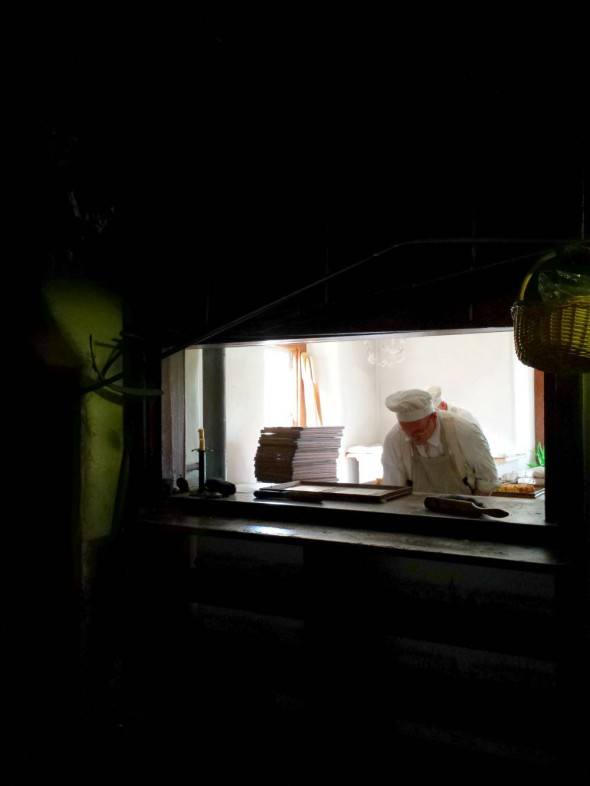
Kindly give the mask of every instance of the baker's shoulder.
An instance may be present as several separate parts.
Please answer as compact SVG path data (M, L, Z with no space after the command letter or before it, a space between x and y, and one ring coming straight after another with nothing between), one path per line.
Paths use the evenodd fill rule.
M387 433L385 437L384 444L390 444L399 441L401 433L402 433L399 424L395 424Z
M451 420L458 435L467 437L472 436L478 436L482 435L482 431L479 425L472 420L467 419L458 414L447 412L441 412L440 415L444 426L446 424Z

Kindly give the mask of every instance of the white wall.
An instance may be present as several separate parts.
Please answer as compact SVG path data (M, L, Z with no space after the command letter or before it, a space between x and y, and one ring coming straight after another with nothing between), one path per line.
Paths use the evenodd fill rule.
M194 450L198 448L198 429L203 426L202 383L202 349L186 349L185 354L185 392L186 414L185 420L186 426L186 464L195 463L198 459Z
M198 461L198 455L195 451L199 448L198 429L203 426L202 379L202 352L200 348L194 349L185 349L185 441L186 455L185 462L187 466L194 464ZM185 477L191 487L198 487L198 470L187 470Z
M533 387L533 371L519 363L514 353L512 331L409 338L405 340L405 355L403 361L390 368L377 368L378 402L380 419L378 441L382 441L388 431L396 422L396 417L383 406L386 396L398 389L423 388L438 384L442 389L442 396L447 403L467 409L478 419L488 439L493 456L528 451L534 442Z
M232 482L237 483L255 482L254 461L260 430L265 426L264 419L264 347L245 347L243 348L227 348L225 354L226 392L226 478Z
M276 377L279 364L269 353L284 353L280 350L260 347L226 348L226 477L234 483L255 483L253 463L260 431L266 425L291 425L289 406L281 407L281 386ZM344 481L347 477L347 463L342 455L349 445L374 443L377 438L378 410L376 403L376 384L375 367L367 362L366 341L311 343L307 346L313 359L315 375L319 382L324 425L345 425L338 473ZM269 392L274 392L277 401L272 401Z
M350 341L348 342L320 342L308 344L308 351L313 359L315 373L320 389L324 425L345 425L342 443L344 448L357 444L368 444L377 438L378 413L374 403L377 392L375 366L368 364L365 341Z
M326 342L308 343L307 348L313 359L316 380L319 384L324 425L344 425L340 455L337 467L338 477L341 482L349 482L353 480L351 462L343 456L347 448L354 445L374 443L377 439L378 419L378 409L375 404L377 392L375 366L370 364L367 359L367 341L349 341L347 342Z
M512 355L514 386L513 414L515 419L514 436L517 452L528 452L527 461L534 459L535 435L535 419L534 370L520 362L513 350Z
M346 448L356 445L381 444L387 432L396 422L395 415L385 408L384 401L387 395L398 389L440 385L444 399L450 404L468 409L479 419L494 456L524 453L523 469L534 446L533 371L520 363L514 354L512 331L410 338L403 339L403 353L393 354L387 351L393 346L389 339L308 343L308 349L313 359L316 379L319 385L325 425L345 425L338 471L341 482L350 480L350 462L342 457ZM281 397L277 362L268 360L268 353L280 351L256 347L226 348L226 378L227 478L236 483L255 483L253 462L261 428L271 425L290 425L288 410L270 406L269 391L279 401ZM284 422L264 422L269 418L285 418ZM399 349L400 343L396 338L395 349ZM389 365L378 365L384 359Z

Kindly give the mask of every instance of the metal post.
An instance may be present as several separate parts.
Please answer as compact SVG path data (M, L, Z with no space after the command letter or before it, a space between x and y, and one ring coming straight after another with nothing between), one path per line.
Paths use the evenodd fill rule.
M204 348L203 353L203 424L205 432L207 452L207 476L225 479L226 474L225 461L226 418L225 411L225 348Z

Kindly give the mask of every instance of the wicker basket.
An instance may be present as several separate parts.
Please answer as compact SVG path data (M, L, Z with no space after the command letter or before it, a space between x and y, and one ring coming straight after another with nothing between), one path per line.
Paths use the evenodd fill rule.
M518 300L511 309L514 328L515 351L520 361L524 364L546 372L555 373L571 373L590 372L590 294L571 298L561 304L546 304L525 299L527 286L539 268L557 258L557 253L553 252L541 258L526 276L521 287Z

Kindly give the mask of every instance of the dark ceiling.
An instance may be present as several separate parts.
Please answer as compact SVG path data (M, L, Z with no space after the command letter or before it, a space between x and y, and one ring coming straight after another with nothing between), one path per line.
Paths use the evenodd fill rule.
M521 44L507 36L486 42L480 35L440 36L435 26L428 32L398 24L343 29L305 22L261 26L233 18L232 24L216 22L144 38L139 28L131 41L123 35L97 58L88 57L83 37L45 80L47 102L43 128L49 151L41 218L47 242L39 273L91 276L122 292L128 301L152 314L152 323L172 337L205 330L204 309L208 306L210 324L219 324L405 239L466 237L559 238L580 237L583 185L587 163L587 122L578 107L584 73L575 46L559 64L529 57ZM360 270L297 299L308 315L339 303L349 312L352 301L369 304L398 286L535 251L534 245L399 250L374 259ZM477 278L454 279L452 292L471 298ZM504 298L531 260L526 259L505 276Z

